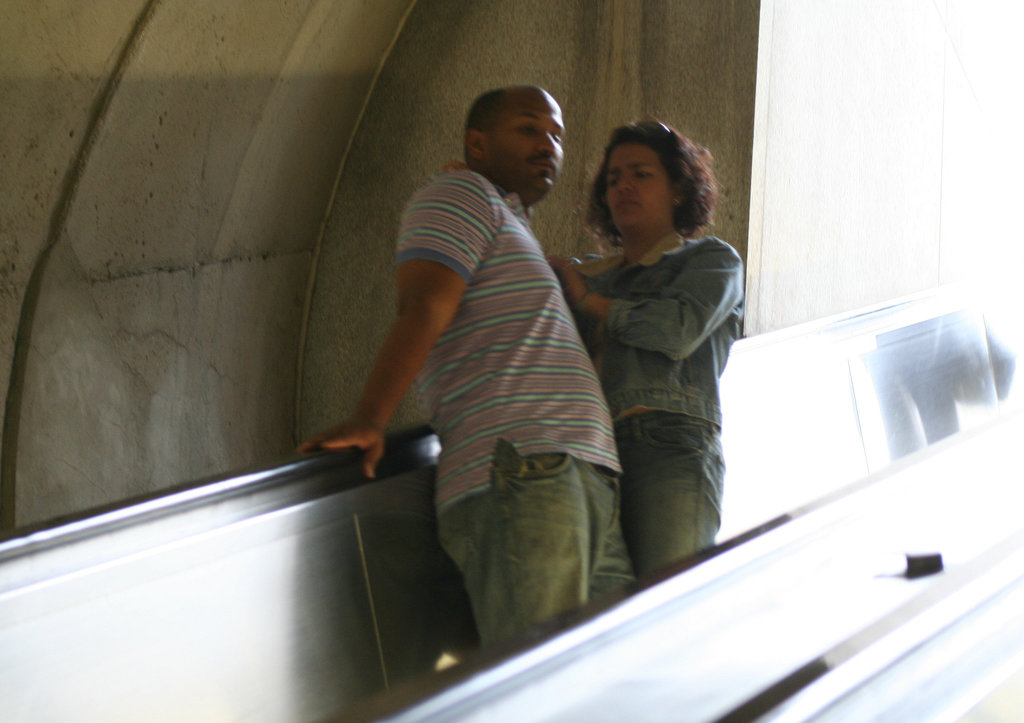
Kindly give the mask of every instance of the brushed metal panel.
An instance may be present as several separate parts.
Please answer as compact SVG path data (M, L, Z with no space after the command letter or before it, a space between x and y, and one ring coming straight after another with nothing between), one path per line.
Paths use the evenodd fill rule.
M30 542L8 539L0 572L0 695L5 720L43 721L180 720L313 720L415 674L431 670L441 653L473 640L472 621L459 576L436 542L431 467L419 467L371 484L344 489L352 469L319 470L324 482L339 490L310 496L310 480L252 490L235 481L234 490L196 489L174 501L149 502L164 509L111 512L103 525L89 520L35 533Z
M875 338L876 347L853 362L862 364L866 373L854 375L863 438L871 469L880 469L891 462L954 434L995 418L999 412L995 381L989 355L984 318L977 311L961 310L877 334Z
M446 672L442 680L423 680L339 714L338 720L441 721L600 721L723 720L769 690L772 705L787 704L808 682L833 684L832 672L841 679L812 710L876 674L902 662L905 653L1007 589L1019 599L1024 581L1024 525L1014 504L1024 462L1018 441L1024 429L1024 413L939 442L833 499L811 506L788 522L603 609L595 608L533 634L533 638ZM912 579L901 573L900 552L938 550L946 560L946 572ZM1016 656L1013 645L978 665L995 669ZM793 688L774 688L801 670ZM764 715L777 711L771 706L759 708ZM970 494L964 494L964 479L971 482ZM917 670L896 671L897 678Z

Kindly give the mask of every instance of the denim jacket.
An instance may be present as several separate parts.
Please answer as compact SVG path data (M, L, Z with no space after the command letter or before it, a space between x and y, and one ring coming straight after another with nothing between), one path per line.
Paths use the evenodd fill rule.
M743 310L744 280L742 261L734 249L714 236L687 242L674 235L661 240L640 262L626 266L621 254L591 259L575 267L587 278L590 290L613 300L604 324L585 314L578 314L579 330L593 357L614 418L642 409L656 409L696 416L721 425L719 379L725 367L731 346L739 336Z

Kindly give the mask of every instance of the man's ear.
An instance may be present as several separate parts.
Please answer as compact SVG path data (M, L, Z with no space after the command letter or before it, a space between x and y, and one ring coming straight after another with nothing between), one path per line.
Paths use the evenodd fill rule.
M486 135L481 131L477 129L468 129L466 133L465 143L466 149L467 162L479 162L483 160L486 154Z

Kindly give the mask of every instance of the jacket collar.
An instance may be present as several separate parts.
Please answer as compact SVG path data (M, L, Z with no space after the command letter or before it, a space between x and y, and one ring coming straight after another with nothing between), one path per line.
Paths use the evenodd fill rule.
M607 254L585 260L574 268L582 274L589 277L598 275L614 269L627 266L622 248L618 248ZM660 239L636 264L644 266L652 266L659 262L665 254L675 251L685 246L687 241L674 232Z

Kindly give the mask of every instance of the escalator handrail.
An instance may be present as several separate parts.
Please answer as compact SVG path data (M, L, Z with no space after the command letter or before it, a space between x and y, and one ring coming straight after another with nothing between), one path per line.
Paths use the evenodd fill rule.
M307 482L300 495L305 499L355 488L374 482L359 473L359 455L347 450L309 455L293 455L272 465L234 471L196 480L188 483L18 529L0 536L0 570L6 562L21 556L39 552L188 511L203 505L211 505L231 499L279 490ZM378 480L435 465L440 444L430 427L421 426L388 435L384 456L378 467Z

